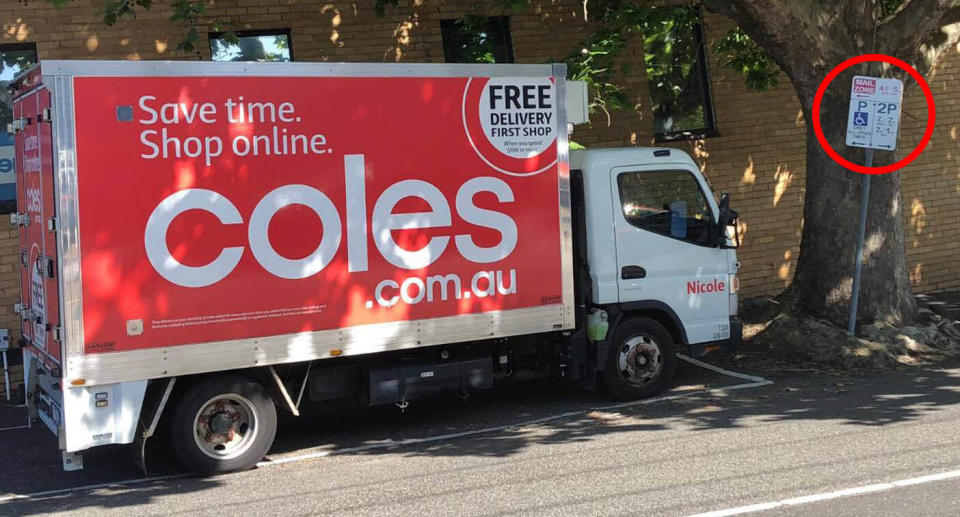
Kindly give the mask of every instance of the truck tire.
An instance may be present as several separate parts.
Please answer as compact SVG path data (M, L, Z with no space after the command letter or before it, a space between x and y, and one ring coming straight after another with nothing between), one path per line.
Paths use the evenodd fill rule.
M171 423L171 437L176 454L187 468L199 474L206 475L251 469L266 455L274 440L277 424L276 409L271 398L259 383L241 375L225 374L203 380L191 387L180 399Z
M622 322L615 330L609 340L607 359L601 374L604 385L613 396L624 401L646 398L660 393L669 387L676 369L676 356L675 345L669 332L658 322L650 318L636 317Z

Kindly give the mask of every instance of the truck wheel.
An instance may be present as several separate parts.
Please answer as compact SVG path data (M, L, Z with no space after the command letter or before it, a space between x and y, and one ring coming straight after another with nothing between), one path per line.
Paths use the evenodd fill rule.
M676 367L676 354L671 334L659 323L649 318L637 317L621 323L610 338L607 359L602 372L602 378L606 387L613 396L621 400L633 400L650 397L667 389L673 378Z
M275 436L277 421L276 409L270 397L259 383L239 375L219 375L200 382L189 389L180 400L172 419L172 439L174 448L181 462L191 470L204 475L250 469L265 456L271 446Z

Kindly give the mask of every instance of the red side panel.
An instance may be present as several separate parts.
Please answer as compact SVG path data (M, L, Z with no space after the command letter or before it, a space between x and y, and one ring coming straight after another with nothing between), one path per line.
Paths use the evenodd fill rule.
M52 123L44 121L38 124L41 148L41 179L44 224L42 229L43 233L44 266L46 269L43 273L45 292L46 339L47 350L50 354L59 359L61 352L61 343L55 340L52 329L60 326L59 299L59 269L57 249L57 232L49 230L48 221L56 215L57 195L56 197ZM43 89L37 92L38 111L42 114L51 106L51 96L49 90Z
M21 133L15 135L14 143L15 149L15 172L17 203L17 209L19 213L26 213L28 183L24 168L24 140ZM21 306L26 306L30 298L30 291L29 287L30 281L29 270L26 266L29 260L28 230L20 225L18 233L18 264L20 275L20 298ZM12 106L12 118L14 127L23 117L24 102L20 99L15 99ZM32 342L33 326L23 319L22 324L22 335L28 342Z
M31 89L14 100L14 122L19 128L15 135L18 212L28 217L30 221L22 220L19 229L21 279L21 304L24 309L22 328L23 336L49 359L60 362L60 343L54 340L51 330L59 324L59 308L56 272L56 248L55 233L48 231L48 222L55 210L55 194L53 181L52 134L50 123L44 120L44 110L50 106L50 92L41 86Z
M550 78L312 77L76 77L75 82L78 199L85 352L89 354L329 330L357 326L549 306L560 312L562 289L558 179L561 170L556 147L556 110Z

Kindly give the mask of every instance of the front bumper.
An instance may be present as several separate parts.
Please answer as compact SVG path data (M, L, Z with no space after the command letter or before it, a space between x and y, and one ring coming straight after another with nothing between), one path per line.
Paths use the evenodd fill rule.
M738 316L730 316L730 336L726 343L725 350L731 352L738 350L742 344L743 336L743 322Z
M725 340L694 344L690 346L690 357L701 357L715 353L731 353L739 349L742 344L743 328L743 322L736 316L731 316L729 325L730 331L730 336Z

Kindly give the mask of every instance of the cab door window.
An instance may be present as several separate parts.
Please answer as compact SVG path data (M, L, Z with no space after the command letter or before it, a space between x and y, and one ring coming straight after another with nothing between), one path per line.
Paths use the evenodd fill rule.
M673 238L701 245L710 245L713 223L712 213L698 182L691 172L680 170L628 172L618 175L618 187L623 214L627 222L636 227Z

